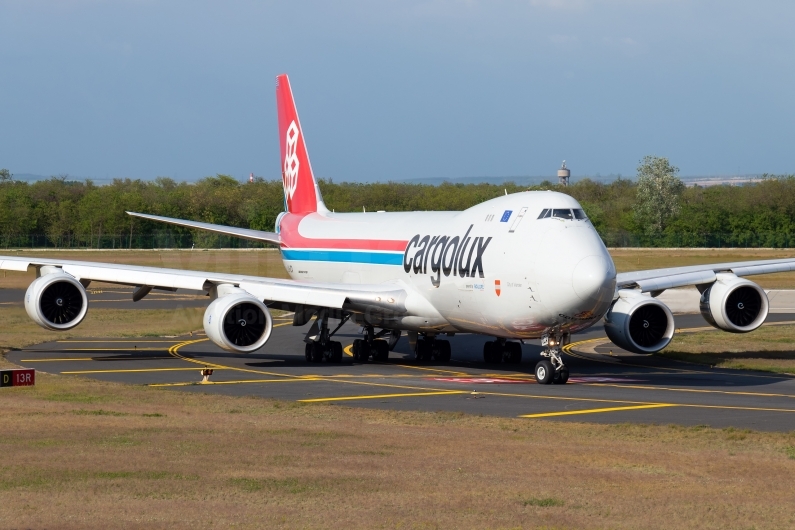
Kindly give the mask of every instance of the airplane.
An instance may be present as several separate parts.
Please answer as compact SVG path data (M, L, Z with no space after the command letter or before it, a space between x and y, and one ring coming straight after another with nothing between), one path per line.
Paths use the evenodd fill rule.
M655 297L667 289L695 285L701 293L700 310L707 323L721 330L738 333L752 332L765 321L770 306L764 290L744 276L795 270L795 258L739 262L617 273L610 254L579 203L569 195L553 191L526 191L493 198L463 211L334 213L327 209L314 176L288 77L283 74L275 78L285 211L276 218L275 233L130 212L131 216L278 245L289 279L29 257L0 256L0 269L22 271L35 267L37 277L26 291L24 303L30 319L48 330L59 331L77 327L88 311L86 288L92 280L134 287L132 301L140 300L152 290L192 289L206 292L211 300L202 319L206 336L228 352L251 353L266 345L274 328L270 308L294 311L293 326L302 326L314 320L304 340L306 361L340 363L343 346L332 337L348 319L362 326L363 336L351 345L355 362L385 361L404 331L418 362L449 362L452 354L446 335L479 334L495 338L485 343L482 356L487 363L521 363L521 340L540 338L544 350L534 372L538 384L565 384L570 374L560 354L572 335L604 319L606 335L618 346L633 353L651 354L668 346L676 329L670 309ZM339 320L334 330L328 321Z

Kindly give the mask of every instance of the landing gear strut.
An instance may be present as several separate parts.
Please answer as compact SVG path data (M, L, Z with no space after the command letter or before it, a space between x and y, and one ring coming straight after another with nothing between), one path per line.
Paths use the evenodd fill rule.
M568 380L569 376L569 372L568 368L564 366L560 353L560 348L569 338L568 334L546 334L542 336L542 345L547 348L540 354L545 358L538 362L535 368L535 375L536 379L539 384L565 384Z
M391 340L389 341L379 338L389 334L392 340L396 334L394 330L383 329L377 335L372 326L365 326L365 338L353 340L352 351L355 362L368 362L371 356L374 361L383 362L388 361ZM399 331L397 337L399 340ZM394 340L395 344L398 341Z
M504 339L498 339L495 341L489 341L484 344L483 354L485 363L506 363L517 364L521 363L522 355L521 343L517 342L509 342Z
M341 342L329 340L351 316L345 315L341 320L339 325L333 331L329 332L328 319L328 311L323 309L318 312L316 320L305 338L305 357L308 362L322 362L324 358L328 362L338 363L342 361L343 352Z
M424 338L416 340L415 359L420 362L435 360L439 362L449 362L451 358L451 346L449 341L445 340L437 339L433 336L425 335Z

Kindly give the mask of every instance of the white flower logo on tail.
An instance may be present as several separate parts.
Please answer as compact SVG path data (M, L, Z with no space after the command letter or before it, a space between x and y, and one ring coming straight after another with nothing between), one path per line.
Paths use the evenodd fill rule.
M286 132L286 148L283 172L283 184L285 192L289 200L292 200L294 194L298 184L299 162L297 155L297 150L298 138L300 133L295 121L292 121Z

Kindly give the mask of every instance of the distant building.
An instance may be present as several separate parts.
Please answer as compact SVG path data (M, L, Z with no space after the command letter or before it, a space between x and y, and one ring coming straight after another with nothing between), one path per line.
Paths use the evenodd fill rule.
M564 186L568 186L570 177L570 170L566 166L566 161L564 160L561 167L557 172L558 180L559 178L559 184Z

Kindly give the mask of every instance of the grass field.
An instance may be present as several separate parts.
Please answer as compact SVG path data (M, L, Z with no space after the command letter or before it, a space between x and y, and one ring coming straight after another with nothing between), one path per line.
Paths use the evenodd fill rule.
M78 327L68 331L60 332L48 331L35 324L29 317L23 307L17 306L6 307L0 306L0 351L13 348L19 348L37 343L81 337L132 337L180 335L202 328L203 308L183 308L178 310L120 309L100 309L88 311L84 320Z
M0 526L7 528L207 528L216 527L259 528L782 528L795 526L795 490L789 486L795 469L795 434L647 425L607 425L467 416L462 414L395 412L177 392L40 374L35 388L2 388L0 449Z
M676 334L671 344L656 355L669 358L724 368L759 370L781 373L795 373L795 325L767 325L747 334L734 334L712 329L691 333Z
M762 433L743 430L632 424L612 425L482 417L450 413L395 412L170 391L39 373L36 388L0 388L0 528L212 528L222 526L241 528L738 528L786 528L795 526L795 488L789 487L795 468L795 433ZM199 328L203 309L167 310L107 310L92 312L76 331L56 334L33 325L20 307L0 307L0 347L16 347L64 337L174 335ZM68 258L188 268L277 276L285 273L274 251L224 253L216 250L199 257L183 256L183 252L74 252ZM770 326L748 335L707 332L677 335L670 349L677 355L707 355L725 361L747 362L746 346L774 369L794 330L791 326ZM665 267L666 251L640 251L638 255L613 253L620 270L632 270L632 258L640 268ZM0 287L25 286L30 279L21 274L1 280ZM709 261L775 258L720 253ZM778 275L781 284L791 281L787 275ZM689 260L703 260L695 251ZM1 368L12 366L0 358Z

